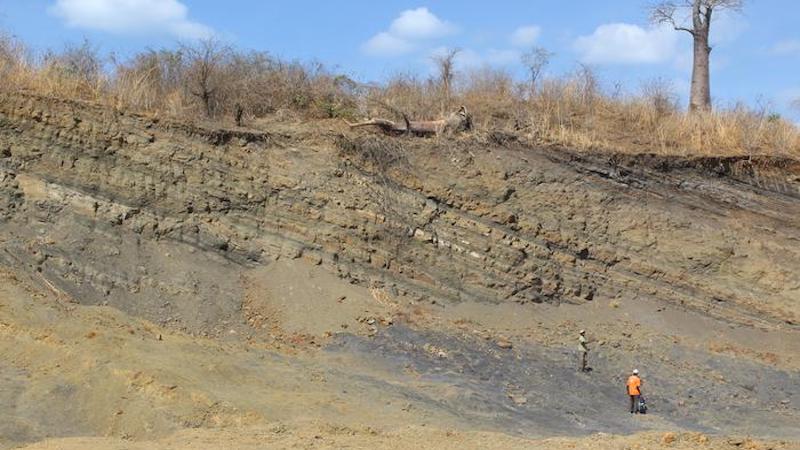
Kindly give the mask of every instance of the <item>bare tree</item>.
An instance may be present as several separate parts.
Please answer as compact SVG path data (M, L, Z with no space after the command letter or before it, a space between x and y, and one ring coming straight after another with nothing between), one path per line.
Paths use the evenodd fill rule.
M14 37L6 34L0 30L0 79L5 80L0 86L0 90L13 90L19 88L18 84L19 78L12 75L28 66L29 61L29 53L23 43Z
M113 82L117 97L122 102L139 109L150 110L169 109L170 101L180 97L186 90L185 82L187 67L185 55L181 51L164 49L158 50L149 49L122 61L112 57L112 61L115 66Z
M208 117L212 117L215 115L217 99L219 92L223 87L225 66L232 52L228 46L213 38L200 40L197 44L191 46L183 45L180 50L186 55L187 63L187 80L189 93L200 99Z
M694 48L693 55L693 66L690 97L690 111L711 111L710 80L710 68L709 63L711 48L709 41L709 35L714 11L726 9L733 10L741 10L744 0L680 0L678 1L662 1L652 6L650 10L652 23L668 24L678 31L684 31L692 35Z
M442 93L442 102L441 109L443 113L450 108L452 90L452 86L455 74L455 58L461 50L457 48L447 50L442 54L434 56L432 58L437 67L439 73L439 77Z
M102 74L103 60L96 45L92 44L88 39L84 39L81 44L68 44L61 53L54 53L50 52L44 57L47 63L58 68L64 74L74 78L87 85L92 86L96 85Z
M600 83L593 67L584 63L579 63L577 68L572 76L572 80L576 87L582 104L590 108L594 106L597 97L600 90Z
M679 103L679 96L675 93L673 84L669 81L662 78L657 78L644 82L641 87L642 94L645 100L652 106L659 117L664 116L677 111Z
M529 73L530 85L530 93L534 95L537 83L544 69L549 63L551 57L555 54L542 47L535 46L521 56L521 61L527 69Z

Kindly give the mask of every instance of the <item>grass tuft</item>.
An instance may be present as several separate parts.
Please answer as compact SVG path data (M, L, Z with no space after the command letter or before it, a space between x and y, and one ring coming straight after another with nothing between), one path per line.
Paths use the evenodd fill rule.
M124 60L102 57L89 42L66 47L61 51L37 55L15 38L0 33L0 90L11 92L26 91L48 96L91 101L118 108L191 122L201 120L225 126L257 127L265 119L354 119L379 116L400 120L390 109L402 111L415 119L438 119L464 104L472 115L476 131L537 144L551 144L582 150L685 156L724 156L761 155L800 158L800 129L765 107L750 108L740 104L706 113L688 114L680 109L674 89L660 79L647 82L637 93L622 93L620 88L608 93L594 72L585 66L562 76L539 80L536 84L519 82L503 70L483 68L456 74L452 86L443 87L439 78L399 73L383 84L363 84L329 70L317 63L287 62L263 52L243 52L213 40L174 49L146 50Z

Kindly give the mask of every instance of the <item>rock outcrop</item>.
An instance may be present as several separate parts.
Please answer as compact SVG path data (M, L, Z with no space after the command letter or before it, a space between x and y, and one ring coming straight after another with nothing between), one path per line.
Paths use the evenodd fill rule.
M254 132L215 130L111 110L100 106L25 95L5 95L0 102L0 261L39 273L54 286L84 303L111 305L143 317L201 333L212 333L242 323L242 290L238 274L241 268L267 264L277 258L304 258L354 282L380 289L395 297L436 302L458 301L584 303L600 298L656 298L738 324L795 327L800 315L796 299L800 291L800 167L796 162L762 158L730 159L578 154L565 149L534 147L498 139L412 140L337 133L316 134L301 126L294 132Z

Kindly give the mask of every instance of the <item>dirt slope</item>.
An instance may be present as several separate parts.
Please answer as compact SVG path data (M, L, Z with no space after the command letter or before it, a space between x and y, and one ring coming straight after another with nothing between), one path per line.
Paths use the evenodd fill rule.
M571 395L548 398L559 390L539 383L549 383L547 372L557 373L577 392L593 392L602 388L606 363L598 363L593 374L574 378L567 361L534 359L536 348L519 339L514 342L525 350L512 352L480 344L465 345L428 336L424 343L410 345L411 331L402 329L366 341L348 334L323 353L307 347L289 357L249 344L193 337L128 317L111 308L77 306L35 289L15 275L5 272L0 290L0 353L3 357L4 401L0 445L8 447L53 436L112 436L106 439L75 438L48 440L29 448L260 448L409 448L456 448L467 444L475 448L636 448L732 448L731 442L748 444L745 448L796 448L788 439L766 442L736 436L785 434L791 438L796 415L787 408L770 417L761 417L752 410L741 413L720 411L708 419L688 406L684 412L707 424L747 416L747 423L727 423L717 430L705 427L706 432L726 432L726 438L669 431L696 428L696 424L684 423L658 399L655 377L652 414L631 418L624 410L623 398L606 393L587 402ZM533 439L529 436L585 434L600 427L627 433L650 428L663 432L616 438L607 434L577 439ZM403 367L394 367L398 350L387 346L403 347ZM368 354L342 347L371 345ZM520 384L525 380L535 381L535 387ZM605 407L606 411L592 411L593 405Z
M725 448L730 436L755 436L777 449L800 441L800 353L800 274L800 171L796 162L755 158L695 159L576 154L563 149L534 148L492 135L436 140L388 139L344 133L333 124L275 124L270 132L211 130L66 101L19 95L0 98L0 266L4 266L0 291L0 374L7 388L0 395L0 446L11 446L50 438L77 437L46 446L93 445L80 437L107 436L96 446L125 446L121 438L169 448L241 438L234 446L245 448L263 437L277 446L454 446L473 440L498 447L572 445L602 448L639 445L692 446L699 435L676 434L676 441L661 443L664 433L703 432L711 448ZM652 414L632 418L625 410L624 377L635 366L642 370ZM589 329L592 373L576 372L576 331ZM585 438L597 433L632 434L653 431L637 437ZM269 431L278 423L289 424L286 433ZM574 437L563 441L541 441L552 436Z
M716 438L697 433L651 433L632 436L614 436L602 434L583 439L565 438L555 438L536 440L511 437L503 434L433 430L423 427L414 427L387 433L365 430L313 425L304 425L296 427L276 426L268 429L222 430L194 430L181 432L162 440L137 443L105 438L78 438L54 440L28 446L25 450L80 450L88 448L108 450L186 450L200 448L232 448L244 450L272 448L357 449L379 448L384 449L432 448L448 450L459 450L465 448L500 449L561 450L649 449L702 450L724 449L775 450L798 448L786 442L767 442L744 438Z

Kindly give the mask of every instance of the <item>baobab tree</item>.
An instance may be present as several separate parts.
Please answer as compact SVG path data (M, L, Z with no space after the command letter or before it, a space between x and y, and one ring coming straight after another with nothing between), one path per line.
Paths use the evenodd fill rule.
M709 42L710 29L714 12L720 10L741 10L744 0L681 0L679 1L661 1L651 7L651 22L659 24L668 24L678 31L688 32L693 37L693 64L689 111L711 111L710 76L710 53L712 49Z

